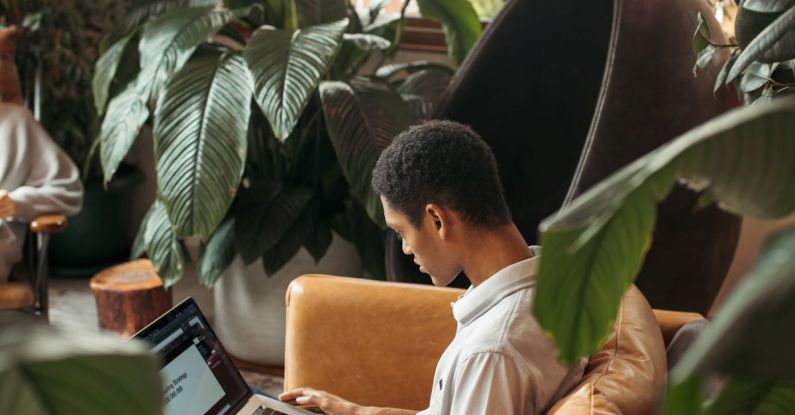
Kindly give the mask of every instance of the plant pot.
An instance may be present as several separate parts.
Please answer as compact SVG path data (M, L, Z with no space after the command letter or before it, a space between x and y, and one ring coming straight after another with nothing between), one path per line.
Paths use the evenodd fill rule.
M362 272L361 261L353 245L334 233L332 242L326 254L317 264L308 252L302 247L291 261L275 274L266 276L260 260L246 267L240 258L236 258L214 286L215 314L214 328L228 352L237 358L254 363L272 366L284 366L285 308L285 293L290 282L300 275L316 273L349 276L360 276Z
M69 219L67 229L62 233L52 235L49 251L50 274L55 276L72 277L88 277L107 267L128 260L133 237L128 225L132 211L133 189L143 181L143 174L132 165L122 165L105 190L100 180L86 183L82 208L79 214Z

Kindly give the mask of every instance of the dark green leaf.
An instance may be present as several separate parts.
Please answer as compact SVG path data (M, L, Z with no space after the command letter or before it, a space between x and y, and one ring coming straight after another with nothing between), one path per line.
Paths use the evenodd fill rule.
M160 405L162 398L159 359L136 340L124 342L116 336L96 333L81 333L62 331L38 325L19 325L3 329L0 339L0 413L33 415L102 414L127 415L158 415L163 412Z
M352 34L347 33L343 35L343 40L352 44L363 51L384 50L388 49L391 45L390 41L380 36L369 34L356 33Z
M170 287L181 279L183 273L184 265L187 260L188 256L180 242L175 235L163 204L158 200L150 208L144 220L146 225L142 225L144 230L143 240L146 246L146 251L165 287Z
M769 63L787 60L795 58L795 8L794 6L780 16L772 23L759 33L742 51L730 71L727 79L730 82L739 76L749 65L755 61Z
M397 90L408 104L411 108L415 119L429 119L433 113L434 108L441 98L447 87L451 79L451 75L445 70L425 69L410 75L401 83Z
M699 373L716 370L753 376L786 377L795 373L795 363L790 357L795 344L795 310L792 306L795 301L795 257L795 228L791 228L768 241L756 265L750 274L740 282L715 316L712 323L693 345L671 375L679 380ZM785 171L778 171L782 176Z
M622 169L596 185L540 225L544 254L540 259L535 312L541 326L550 333L558 346L562 361L571 363L595 351L606 337L618 310L620 298L638 271L650 240L655 216L655 203L666 196L677 177L686 177L688 185L698 191L705 190L726 210L758 217L780 217L795 210L795 143L795 100L778 100L729 112L690 131Z
M290 0L286 1L282 0L265 0L267 21L279 28L292 31L298 29L298 20L295 0Z
M352 194L362 204L373 221L383 227L384 223L383 212L379 197L371 189L372 170L380 154L392 141L394 137L409 126L411 119L407 105L401 100L400 96L385 83L371 81L365 78L353 78L350 83L336 82L323 82L319 88L328 132L344 174L350 185Z
M139 228L133 242L130 255L130 260L134 260L141 257L146 253L147 243L145 240L147 219L145 217L140 224Z
M112 99L108 105L108 109L102 124L99 136L100 146L100 159L104 174L104 180L107 184L116 172L120 163L124 159L139 133L140 129L149 117L149 111L145 101L135 84L130 84L127 89Z
M348 18L333 23L315 26L298 31L277 30L272 27L263 27L255 33L249 45L243 53L255 80L256 100L269 121L275 136L283 142L291 133L321 78L328 70L335 55L339 49L343 33L348 24Z
M693 37L693 45L692 43L693 52L698 55L711 44L711 35L709 26L700 11L697 15L697 25L696 30Z
M197 234L207 239L224 217L235 196L243 171L247 145L247 133L253 82L243 59L238 54L209 52L197 55L170 81L155 118L155 156L158 173L158 193L163 200L179 237Z
M191 55L196 47L221 29L235 15L231 10L207 7L205 8L179 9L171 11L146 24L143 29L142 36L139 46L141 61L141 72L139 76L139 87L148 92L150 104L154 104L158 99L163 88L171 75L182 67Z
M380 19L377 21L368 25L364 28L364 32L368 34L373 34L385 38L391 42L391 47L383 53L388 57L394 57L399 45L405 23L405 20L403 16L396 16L385 19Z
M204 247L199 264L199 280L208 288L212 287L224 271L232 262L236 256L235 245L235 218L228 218L217 228Z
M717 415L751 414L756 415L786 415L791 414L795 405L795 381L788 379L757 379L751 380L732 376L718 398L710 408L710 414ZM787 359L791 356L782 356L782 359Z
M130 33L134 29L138 27L149 19L175 9L187 7L196 7L213 6L222 2L219 0L157 0L150 1L135 7L118 22L115 23L113 28L107 38L102 42L110 44L114 43L119 39Z
M97 61L95 67L95 73L92 82L92 91L97 114L103 114L108 97L108 90L112 81L115 76L117 68L129 41L136 33L132 33L122 38L111 46Z
M422 16L441 22L447 37L448 49L448 55L457 62L461 63L481 33L481 24L476 12L468 0L416 0Z
M693 68L693 74L695 75L697 74L697 70L701 70L708 65L711 61L713 56L719 49L713 45L709 45L699 52L696 59L696 62Z
M707 413L703 405L702 386L702 380L699 378L694 378L677 384L669 384L660 415L706 415Z
M298 18L299 27L304 28L321 24L332 23L347 17L347 0L294 0Z
M410 74L429 69L445 72L451 76L454 72L454 70L446 65L427 61L413 61L415 62L389 64L378 68L375 73L375 77L384 79L388 79L392 77L396 74L402 71L405 71Z
M302 213L312 196L311 190L303 188L291 187L285 187L281 183L265 180L260 180L247 190L241 192L236 215L236 247L242 258L247 265L253 262L278 243Z
M735 48L731 55L726 61L722 67L720 71L716 77L715 83L713 89L713 93L717 93L718 90L724 85L725 85L728 72L735 61L737 56L738 49Z
M739 89L744 92L752 92L764 86L769 80L771 72L771 66L772 65L754 62L748 68L744 73L739 83Z
M791 0L746 0L742 2L742 8L763 13L770 13L781 12L795 5L795 1Z
M319 215L318 204L311 201L278 242L262 256L265 273L269 275L273 275L295 256L302 245L306 247L317 263L324 254L331 242L331 233L327 226L322 225Z

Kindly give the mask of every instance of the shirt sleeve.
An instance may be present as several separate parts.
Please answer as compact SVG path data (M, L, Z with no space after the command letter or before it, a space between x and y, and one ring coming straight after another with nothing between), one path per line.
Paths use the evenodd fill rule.
M454 394L450 414L534 414L532 383L527 370L521 370L513 359L504 353L495 351L473 353L457 368L454 383Z
M12 139L19 157L26 158L25 162L17 165L28 167L17 170L13 174L25 174L21 185L13 189L7 189L11 198L15 203L17 212L14 217L27 221L31 221L41 214L54 213L73 215L79 211L82 204L83 188L77 168L71 160L51 139L47 133L32 116L28 110L15 112L20 116L10 122L19 123L12 129Z

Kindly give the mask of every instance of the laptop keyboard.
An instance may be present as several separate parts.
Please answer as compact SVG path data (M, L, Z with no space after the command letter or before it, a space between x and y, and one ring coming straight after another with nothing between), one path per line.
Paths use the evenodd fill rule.
M261 406L259 406L252 415L287 415L285 413Z

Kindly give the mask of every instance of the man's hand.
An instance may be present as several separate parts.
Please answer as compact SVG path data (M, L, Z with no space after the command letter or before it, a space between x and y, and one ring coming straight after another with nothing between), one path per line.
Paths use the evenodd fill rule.
M4 190L0 190L0 219L13 216L16 214L16 206L14 201L10 197L8 192Z
M320 409L327 415L416 415L416 411L392 408L364 407L345 400L335 395L322 391L315 390L311 388L303 387L285 392L279 395L279 399L286 402L311 407L316 407Z
M278 396L280 400L290 403L294 402L299 405L320 408L325 414L332 415L353 415L360 414L362 407L345 400L337 396L324 391L320 391L310 388L305 387L294 389L283 393Z

